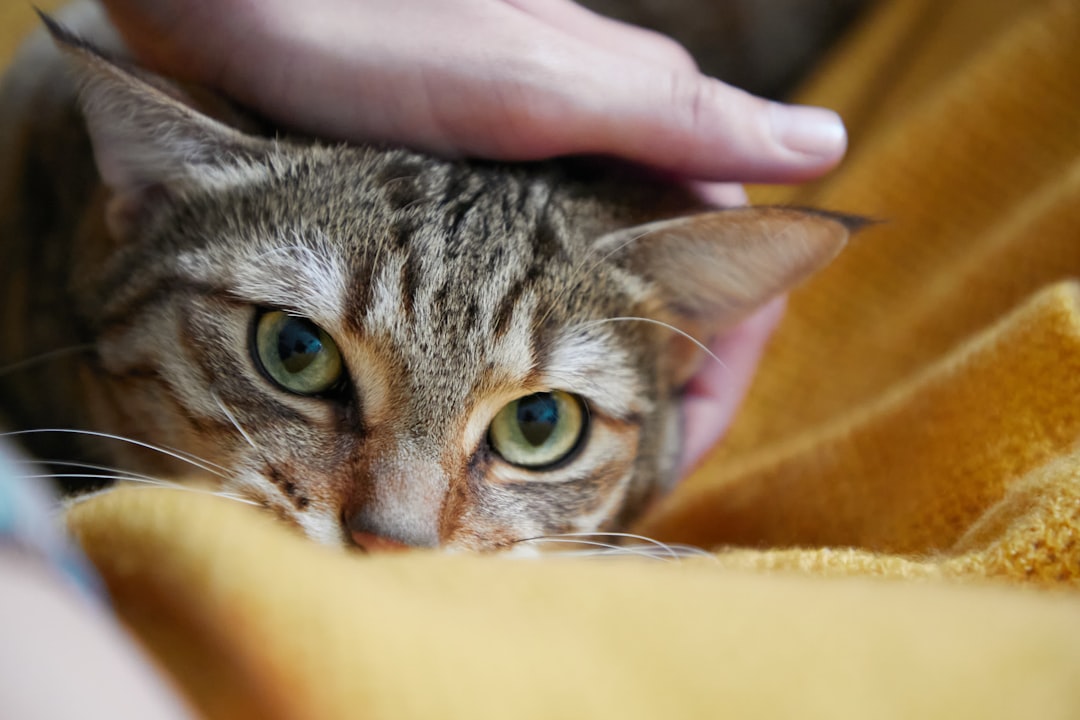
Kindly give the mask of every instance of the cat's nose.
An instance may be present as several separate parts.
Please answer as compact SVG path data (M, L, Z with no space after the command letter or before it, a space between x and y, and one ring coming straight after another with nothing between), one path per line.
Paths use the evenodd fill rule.
M398 551L406 550L410 547L404 543L371 533L355 530L351 532L353 541L357 546L368 552L375 552Z

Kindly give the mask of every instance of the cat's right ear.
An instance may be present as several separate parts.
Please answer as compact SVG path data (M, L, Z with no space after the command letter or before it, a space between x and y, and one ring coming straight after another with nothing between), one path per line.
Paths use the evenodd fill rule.
M772 299L788 291L832 260L845 246L851 234L870 221L862 218L815 210L786 207L746 207L703 213L629 228L601 238L596 248L643 282L638 311L653 320L667 324L704 343L743 320ZM676 383L682 383L692 375L702 358L698 343L677 333L672 339L669 356Z
M85 118L99 174L111 193L106 212L109 229L118 239L126 236L152 203L171 194L180 194L215 177L228 178L228 172L268 152L269 142L237 131L189 107L178 99L183 93L175 91L164 81L123 67L93 46L74 35L46 15L39 13L57 45L69 57L79 82L79 104Z

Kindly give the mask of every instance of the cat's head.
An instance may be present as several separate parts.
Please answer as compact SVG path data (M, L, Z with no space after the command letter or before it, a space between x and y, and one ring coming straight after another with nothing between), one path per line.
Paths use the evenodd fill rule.
M385 538L411 545L479 549L504 548L537 535L621 528L672 480L679 450L677 395L704 357L697 344L736 323L831 259L845 243L849 229L833 216L795 209L703 210L685 192L657 184L578 174L559 164L520 166L443 161L402 150L326 145L245 135L195 110L167 84L125 69L61 34L81 79L81 103L106 197L102 222L79 240L85 260L71 287L98 351L95 410L101 428L206 458L223 489L262 504L320 542L337 543Z

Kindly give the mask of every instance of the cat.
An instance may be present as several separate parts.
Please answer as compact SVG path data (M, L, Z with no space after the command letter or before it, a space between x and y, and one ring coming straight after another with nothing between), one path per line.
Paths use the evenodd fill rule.
M845 244L856 221L839 215L793 208L707 209L690 191L626 169L577 161L513 164L438 159L400 148L350 146L260 133L252 120L128 63L99 12L85 9L63 19L79 36L46 18L53 42L42 33L20 54L0 91L0 277L3 295L0 404L19 440L42 461L75 474L196 481L267 510L319 543L370 548L387 544L467 550L514 550L532 538L623 529L673 482L679 448L677 401L682 388L704 359L702 344L826 264Z

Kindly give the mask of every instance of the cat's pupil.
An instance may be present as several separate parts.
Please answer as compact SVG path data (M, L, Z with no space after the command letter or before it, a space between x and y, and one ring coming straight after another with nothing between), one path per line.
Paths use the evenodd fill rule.
M523 437L534 447L540 447L547 441L558 424L559 418L558 405L554 397L549 393L538 393L523 399L519 401L517 411L517 421Z
M309 366L323 349L323 345L316 330L311 324L299 319L293 319L284 325L280 331L277 344L277 351L282 364L289 373L298 374Z

